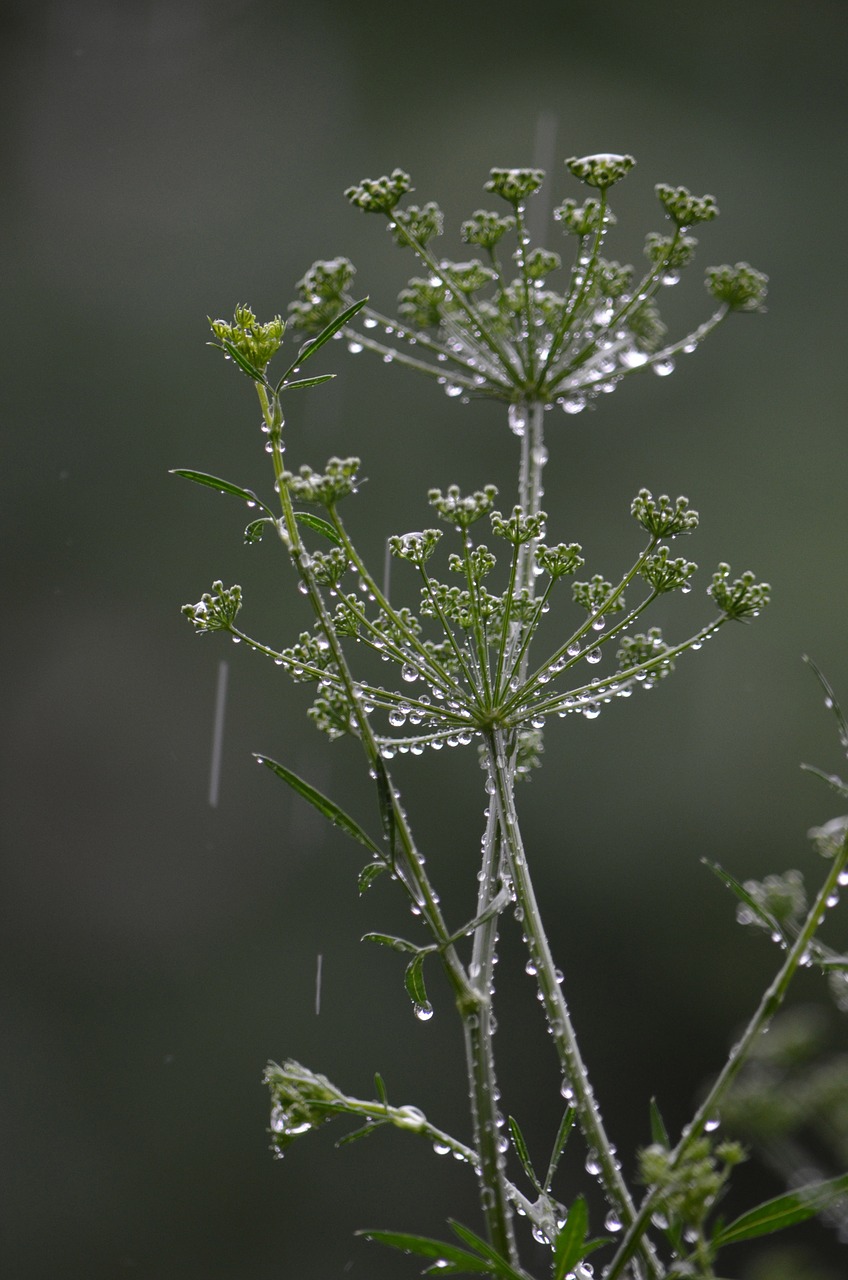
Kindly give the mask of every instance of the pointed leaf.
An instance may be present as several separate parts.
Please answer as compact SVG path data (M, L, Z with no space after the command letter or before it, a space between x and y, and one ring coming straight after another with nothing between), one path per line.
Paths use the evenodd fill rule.
M317 385L334 379L338 375L330 373L310 378L300 379L293 381L284 383L279 389L281 391L293 389L302 389Z
M273 512L257 496L252 490L246 489L209 474L189 469L173 469L169 473L215 489L221 492L230 494L260 508L273 518Z
M249 377L258 382L265 382L264 374L257 368L245 357L241 353L236 346L226 339L222 339L220 345ZM213 346L218 344L211 343Z
M828 773L814 766L802 762L800 767L804 771L814 775L822 780L843 798L848 798L848 785L837 775Z
M384 1107L388 1107L388 1099L386 1087L383 1079L380 1073L375 1073L374 1080L375 1088L381 1103Z
M449 1225L456 1235L466 1244L477 1251L483 1258L487 1259L490 1267L497 1276L503 1277L507 1280L527 1280L526 1276L512 1267L508 1260L501 1255L486 1241L471 1230L453 1219L449 1219Z
M342 541L333 526L323 519L308 512L296 511L294 515L296 520L316 532L320 534L337 545L342 545Z
M557 1235L554 1248L554 1261L553 1280L560 1280L580 1262L585 1255L584 1245L588 1227L588 1212L585 1200L582 1196L578 1196L569 1209L565 1225Z
M848 1194L848 1173L831 1180L809 1185L761 1204L718 1232L713 1241L716 1248L774 1232L811 1218L821 1212L836 1200Z
M544 1184L544 1191L549 1192L557 1168L576 1118L576 1111L575 1107L569 1107L565 1111L553 1148Z
M337 1148L360 1140L369 1136L390 1122L387 1120L379 1120L377 1121L370 1121L340 1138L335 1144Z
M739 899L771 932L775 932L783 936L783 932L778 921L758 903L738 881L718 864L711 862L707 859L702 859L705 865L714 872L717 876Z
M418 955L422 949L417 945L399 937L375 932L370 932L362 936L361 941L370 941L390 948L400 952Z
M465 937L469 936L481 925L502 911L512 900L510 893L507 889L503 888L480 915L475 917L450 937L443 946L451 945Z
M404 978L404 982L408 995L417 1009L429 1009L429 1002L423 976L423 967L425 952L419 950L407 967Z
M280 778L334 824L371 851L380 857L380 850L358 824L338 806L320 792L284 766L262 755L255 755L256 759Z
M244 540L246 544L253 544L261 540L265 531L265 527L269 525L275 525L275 521L267 517L262 517L246 525L244 533Z
M405 1233L375 1230L364 1230L356 1233L370 1240L375 1241L408 1253L453 1263L454 1270L439 1267L439 1274L452 1274L485 1273L491 1270L489 1263L452 1244L425 1237Z
M359 874L358 883L359 892L364 893L370 886L377 877L387 869L385 862L373 862L366 865Z
M276 391L282 391L290 375L296 371L303 362L311 356L340 330L345 326L348 322L368 301L367 297L354 303L336 316L316 337L303 344L299 351L296 359L277 384Z
M813 660L805 655L804 660L812 669L823 689L825 694L825 705L832 709L837 720L839 739L843 748L848 752L848 722L829 682Z
M652 1098L650 1104L650 1126L652 1141L656 1144L670 1150L671 1146L669 1135L655 1098Z
M517 1121L511 1115L508 1120L512 1145L528 1179L536 1190L541 1193L542 1191L535 1173L523 1135Z

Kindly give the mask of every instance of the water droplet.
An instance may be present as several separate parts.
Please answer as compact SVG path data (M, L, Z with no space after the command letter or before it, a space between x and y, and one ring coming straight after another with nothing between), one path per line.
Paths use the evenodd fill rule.
M668 359L655 361L652 365L653 372L658 376L663 377L670 375L675 370L675 364L673 359L669 358Z
M604 1220L605 1229L614 1234L622 1229L622 1224L615 1210L611 1209L607 1214Z
M583 714L586 719L594 720L601 714L601 707L596 701L588 704L583 708Z
M414 1004L414 1013L416 1018L421 1021L427 1021L431 1019L433 1015L433 1008L429 1001L422 1004Z
M352 340L348 342L348 351L352 354L359 354L363 349L363 343Z
M578 656L581 651L580 643L577 640L569 644L566 651L569 656L574 657Z
M568 1078L563 1078L560 1088L560 1095L567 1101L572 1101L574 1097L574 1089Z
M596 1150L590 1149L587 1154L585 1162L585 1166L586 1172L593 1176L598 1176L601 1171L601 1164Z
M405 663L402 668L401 673L403 679L408 682L412 682L419 678L419 671L415 666L409 663Z
M714 1132L720 1125L721 1121L719 1115L715 1115L708 1118L704 1123L704 1132Z
M562 407L565 412L571 415L580 413L586 407L586 399L582 396L572 396L561 400Z
M435 1154L440 1155L447 1154L451 1149L449 1145L438 1141L433 1143L433 1150Z
M453 398L460 396L462 392L461 386L453 384L447 384L445 387L445 393L448 397Z
M586 654L586 661L592 664L596 664L601 661L602 654L600 648L596 648Z

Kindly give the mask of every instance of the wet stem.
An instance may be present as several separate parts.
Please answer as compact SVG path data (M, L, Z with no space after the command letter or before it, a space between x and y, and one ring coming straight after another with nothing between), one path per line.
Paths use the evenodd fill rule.
M404 886L413 906L432 933L463 1024L475 1143L479 1163L480 1199L490 1243L515 1267L518 1261L504 1170L504 1159L498 1148L499 1140L496 1086L491 1038L491 1003L489 982L480 982L482 973L490 974L494 948L494 925L490 922L476 931L484 940L482 962L476 979L471 979L458 958L425 869L360 698L302 542L284 475L282 438L283 418L278 395L269 396L263 384L256 385L269 435L277 490L283 515L279 533L307 588L308 595L328 642L355 715L357 731L378 784L382 780L386 804L391 808L391 836L387 863Z
M701 1138L709 1121L716 1113L731 1084L746 1061L755 1043L768 1027L781 1006L791 982L799 967L808 961L810 945L827 912L828 901L834 893L848 861L848 839L845 839L796 939L787 952L786 959L765 994L740 1039L731 1051L727 1061L674 1150L669 1167L671 1171L682 1165L693 1144ZM632 1257L642 1246L642 1242L661 1193L658 1187L649 1190L605 1273L604 1280L617 1280Z

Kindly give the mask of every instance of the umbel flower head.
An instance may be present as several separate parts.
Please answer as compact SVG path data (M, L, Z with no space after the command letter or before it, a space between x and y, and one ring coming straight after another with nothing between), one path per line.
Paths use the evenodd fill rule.
M715 306L701 326L669 342L657 299L691 265L698 245L691 228L714 220L719 210L712 195L694 195L685 187L659 183L655 189L667 230L649 233L645 245L646 267L641 273L606 256L606 241L615 221L608 194L636 165L632 156L602 153L567 159L567 172L591 192L582 203L568 196L553 215L573 251L571 265L564 268L560 250L531 244L526 225L526 206L544 184L545 171L535 168L493 168L483 189L507 208L479 209L461 224L460 236L472 257L455 261L434 253L433 244L444 232L444 216L435 201L403 207L401 201L413 190L410 177L402 170L352 186L344 193L355 208L384 216L396 244L414 251L421 266L400 292L396 319L366 306L344 331L351 352L368 350L434 377L451 397L487 396L511 403L559 404L567 413L576 414L631 373L648 368L663 376L673 371L676 354L690 351L731 312L762 310L768 279L745 262L708 268L705 284ZM345 257L315 263L298 284L298 297L289 308L292 322L306 334L316 333L350 303L354 267Z

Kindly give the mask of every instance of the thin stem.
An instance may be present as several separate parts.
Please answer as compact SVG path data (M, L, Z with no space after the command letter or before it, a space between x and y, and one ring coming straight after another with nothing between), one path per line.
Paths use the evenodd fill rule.
M783 964L765 993L743 1034L731 1050L725 1065L682 1135L670 1158L668 1168L671 1173L682 1164L693 1145L701 1139L706 1125L715 1115L730 1086L749 1056L754 1045L779 1010L795 973L809 952L810 945L827 912L827 902L838 886L840 875L848 862L848 839L839 851L795 941L789 949ZM604 1280L614 1280L621 1275L625 1265L639 1248L662 1191L660 1187L652 1187L644 1199L616 1253L604 1274Z
M388 858L434 938L463 1023L476 1146L479 1161L481 1205L492 1245L512 1262L517 1263L510 1204L498 1142L496 1093L491 1052L491 1029L485 1015L488 999L471 985L453 944L394 786L391 781L357 687L354 682L303 545L285 479L281 439L283 419L278 396L269 397L265 386L256 386L270 436L276 485L284 518L278 530L307 587L307 591L329 645L354 714L361 741L391 813L391 844ZM395 845L399 845L404 858L402 866L396 861Z
M567 1083L572 1091L581 1129L591 1150L596 1156L599 1174L608 1200L627 1227L636 1220L636 1209L622 1175L588 1076L545 932L528 867L514 803L511 774L507 764L507 744L502 730L494 730L486 736L488 764L516 900L516 913L520 915L529 956L536 970L538 984L548 1022ZM651 1246L640 1238L638 1245L651 1276L659 1280L661 1269Z

